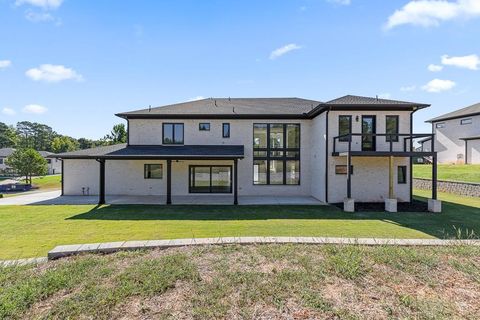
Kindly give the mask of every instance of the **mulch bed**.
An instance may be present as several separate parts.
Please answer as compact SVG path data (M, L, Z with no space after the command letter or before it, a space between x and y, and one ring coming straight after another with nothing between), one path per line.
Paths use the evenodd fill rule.
M428 212L428 204L425 202L417 200L413 200L412 202L398 202L397 207L397 212ZM363 203L355 202L355 212L385 212L385 204L382 202L361 202ZM332 204L339 208L343 210L343 203L336 203Z

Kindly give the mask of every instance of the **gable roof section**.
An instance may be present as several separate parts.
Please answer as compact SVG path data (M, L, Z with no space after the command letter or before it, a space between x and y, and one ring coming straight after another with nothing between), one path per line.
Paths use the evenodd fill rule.
M251 118L252 116L270 118L282 118L303 116L317 107L322 102L298 98L210 98L199 100L134 111L115 114L123 118L187 118L191 117L200 118L212 118L216 117L231 118Z
M430 105L426 104L396 100L384 99L373 97L368 97L351 95L347 95L327 102L324 104L333 106L337 105L350 106L352 107L357 106L399 106L422 107L427 107Z
M244 145L181 145L177 146L151 145L142 145L128 146L125 144L119 144L117 145L105 146L51 155L50 157L66 159L205 159L232 159L244 157Z
M446 120L454 119L459 118L476 115L480 115L480 103L479 103L448 113L442 115L431 119L426 121L431 123Z

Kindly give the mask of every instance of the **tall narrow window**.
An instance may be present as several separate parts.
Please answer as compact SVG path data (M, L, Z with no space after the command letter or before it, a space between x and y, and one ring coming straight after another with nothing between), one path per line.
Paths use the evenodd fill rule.
M256 185L300 185L300 124L281 124L283 123L261 124L256 123L253 127L253 155L254 159L253 164L253 183Z
M352 117L349 115L340 115L339 118L339 122L338 126L339 130L339 136L347 135L351 133ZM349 136L339 137L339 141L349 141Z
M184 127L183 123L164 123L162 133L163 131L163 144L183 144L184 142Z
M398 175L397 180L398 184L406 184L407 182L407 166L398 166Z
M222 126L222 137L225 138L230 138L230 123L223 123Z
M387 115L386 118L386 132L387 136L386 137L386 141L388 142L392 141L393 142L398 142L399 124L399 116L397 115Z

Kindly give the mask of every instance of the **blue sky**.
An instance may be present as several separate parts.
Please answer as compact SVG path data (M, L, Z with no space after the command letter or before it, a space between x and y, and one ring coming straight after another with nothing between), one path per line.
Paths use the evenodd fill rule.
M261 1L189 0L156 1L126 0L119 1L41 0L0 0L0 121L11 124L24 120L46 123L61 133L76 137L101 138L115 123L122 122L113 113L184 101L201 97L269 97L294 96L325 101L347 94L354 94L430 103L432 107L416 114L415 131L430 132L430 126L422 122L428 118L480 101L480 0L437 1L377 0L265 0Z

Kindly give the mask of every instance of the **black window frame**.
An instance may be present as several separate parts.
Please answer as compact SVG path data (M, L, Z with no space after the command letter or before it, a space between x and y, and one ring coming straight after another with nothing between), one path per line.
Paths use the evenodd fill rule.
M347 166L348 165L335 165L335 174L338 175L348 175ZM345 173L342 173L338 172L339 167L340 168L345 168ZM354 167L352 164L350 167L351 174L353 175L354 171Z
M301 185L301 163L300 159L301 141L301 123L277 123L253 123L252 129L253 133L252 137L254 137L255 125L267 125L267 144L266 148L256 148L253 140L252 144L253 148L253 160L262 160L266 161L267 170L266 173L266 183L256 183L254 179L251 180L254 186L271 185L281 185L294 186ZM270 184L270 162L271 160L283 161L283 180L281 184ZM280 148L270 148L270 125L283 125L283 146ZM292 148L287 148L287 125L293 125L298 126L298 147ZM298 183L287 183L287 161L298 161L298 173L299 171ZM254 175L254 166L252 161L252 178ZM258 155L261 151L265 155ZM281 155L274 155L276 151ZM287 154L294 154L294 156L287 156ZM258 151L257 155L254 154Z
M438 128L436 129L441 128L445 128L445 124L446 126L445 122L440 122L435 124L435 128Z
M189 193L194 193L213 194L225 194L232 193L233 177L232 171L234 166L230 165L189 165L188 174L189 178L188 179L188 187ZM224 192L212 192L212 168L215 167L229 168L230 172L230 181L229 190ZM195 191L192 186L192 170L196 167L206 167L210 168L210 182L209 191Z
M158 180L163 179L163 164L155 163L148 163L144 164L144 179L146 179L151 180L149 179ZM150 166L153 166L151 165L160 166L161 172L161 177L155 177L147 176L147 172L150 172L151 174L151 169L147 170Z
M230 138L230 133L231 127L230 123L222 123L222 138ZM225 128L228 127L228 131L226 135L226 131Z
M397 167L397 183L400 184L407 184L407 167L406 165L402 165Z
M202 122L203 123L199 123L199 131L210 131L210 123ZM202 126L205 126L205 128L202 128Z
M386 115L385 120L385 132L386 134L390 134L394 135L392 136L387 135L385 138L387 143L391 141L394 142L398 142L399 140L399 135L398 137L399 131L399 115ZM395 129L395 133L391 133L387 132L387 127L388 129L387 123L388 125L388 119L395 119L396 125Z
M351 134L352 132L352 115L339 115L338 118L338 135ZM348 120L349 128L348 133L341 133L341 118L348 118ZM349 136L344 136L346 137L341 137L337 140L340 142L348 142L349 140Z
M162 123L162 144L169 145L183 145L184 143L185 138L184 133L184 123ZM165 126L168 126L166 125L171 125L172 127L172 132L173 138L171 143L167 142L165 142ZM175 135L176 130L175 129L175 125L181 125L182 129L182 141L180 142L175 142Z
M465 118L460 120L460 125L468 125L473 123L473 122L472 118Z

